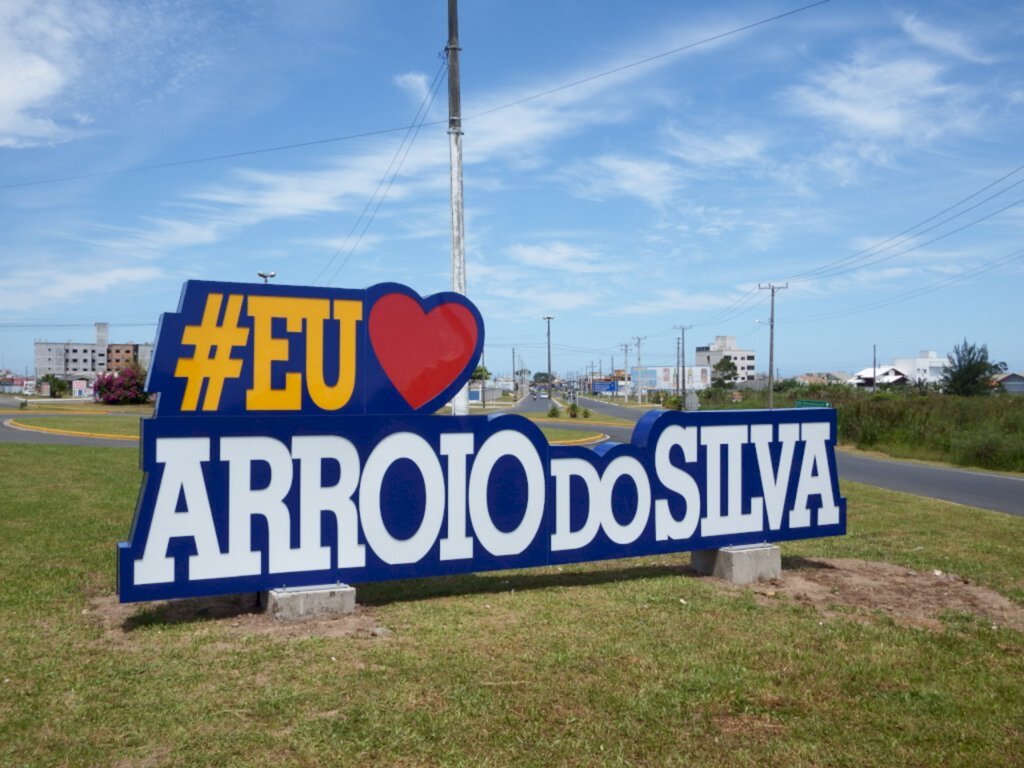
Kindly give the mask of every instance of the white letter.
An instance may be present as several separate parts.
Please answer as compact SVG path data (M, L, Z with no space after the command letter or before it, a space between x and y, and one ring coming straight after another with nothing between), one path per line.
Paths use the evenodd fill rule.
M300 547L294 551L297 558L307 559L302 570L324 570L330 568L330 547L321 546L321 513L326 510L335 516L337 531L337 568L359 568L365 565L365 545L358 542L358 512L352 497L359 483L360 463L358 453L350 440L334 435L315 436L297 436L292 439L292 456L300 461ZM322 465L327 458L339 464L339 479L336 484L324 487Z
M532 443L524 434L507 429L494 434L484 442L474 462L469 485L469 502L470 516L476 537L492 555L517 555L524 551L534 539L542 521L545 498L545 478L540 458ZM488 480L495 463L505 455L515 457L522 465L526 478L527 500L523 518L517 528L508 532L501 531L493 523L487 501Z
M214 526L201 465L210 459L210 438L158 438L156 442L156 462L165 465L160 483L142 558L135 560L134 585L174 582L174 558L166 555L170 538L189 537L195 542L196 554L189 557L189 579L205 579L244 575L233 568L236 564L230 556L221 553ZM179 495L183 495L186 509L176 513Z
M551 551L579 549L589 544L597 533L601 523L601 514L595 514L593 508L601 492L601 482L596 468L586 460L575 458L553 459L551 463L551 474L555 479L555 531L551 538ZM588 499L587 516L585 523L578 531L571 531L570 499L572 476L580 477L586 485Z
M754 497L751 501L751 514L759 519L766 515L768 526L771 530L778 530L781 526L784 509L785 498L792 469L792 462L795 444L799 437L799 424L778 424L778 436L782 446L778 472L774 474L769 443L772 438L772 424L760 424L751 426L751 440L755 445L759 471L764 497Z
M646 526L650 516L651 494L649 479L643 467L636 458L629 456L620 456L612 461L606 468L601 480L600 509L601 525L607 536L616 544L625 545L634 542L640 535ZM620 477L629 477L633 482L637 491L637 505L631 521L625 525L619 524L613 512L612 497L615 484Z
M700 491L696 482L690 474L672 464L670 460L670 450L675 445L682 447L684 462L693 463L698 459L697 435L699 430L695 427L684 427L673 425L668 427L661 433L655 451L655 471L660 482L669 490L682 496L685 506L684 517L679 520L673 518L667 498L655 500L655 519L656 541L689 539L694 533L700 520Z
M831 525L839 523L839 511L832 493L832 485L826 445L830 437L830 426L826 421L801 424L801 436L805 443L794 509L791 514L790 523L791 527L806 527L810 525L810 512L808 508L808 499L810 495L821 495L821 506L818 512L818 525Z
M742 449L747 440L747 426L743 425L703 427L701 431L701 443L707 447L706 457L707 479L707 517L702 521L701 528L702 534L707 536L735 534L762 530L763 521L761 517L742 513ZM725 515L721 515L721 480L722 468L720 458L722 445L727 447L728 475L727 498L727 511Z
M404 564L417 562L425 556L438 536L443 522L445 501L444 479L439 461L432 448L423 438L411 433L395 433L385 438L374 448L365 465L359 495L359 504L364 535L368 544L375 554L388 564ZM380 495L385 474L394 461L405 458L413 462L422 476L425 490L425 502L422 521L416 533L404 540L394 538L384 525L380 503ZM416 510L403 510L408 514L414 514Z
M305 565L290 547L290 513L283 500L291 488L293 476L291 455L283 443L273 438L248 436L244 437L229 437L221 439L221 459L229 463L229 553L248 574L260 574L261 552L252 550L251 533L251 519L253 515L262 515L267 522L268 534L268 566L271 573L304 570ZM254 461L265 461L270 467L270 481L265 489L252 490L252 465Z
M466 519L467 509L466 496L467 474L467 457L474 451L474 436L468 433L442 434L440 441L440 453L448 458L448 494L447 535L440 540L440 560L468 559L473 557L473 539L466 535Z

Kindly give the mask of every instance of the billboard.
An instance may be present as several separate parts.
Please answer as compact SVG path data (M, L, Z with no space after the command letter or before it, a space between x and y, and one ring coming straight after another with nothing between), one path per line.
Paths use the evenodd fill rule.
M631 368L634 389L638 386L645 390L661 390L672 391L681 388L678 381L679 368L672 366L657 366L653 367ZM697 391L707 388L711 383L711 368L707 366L687 366L684 370L685 389Z

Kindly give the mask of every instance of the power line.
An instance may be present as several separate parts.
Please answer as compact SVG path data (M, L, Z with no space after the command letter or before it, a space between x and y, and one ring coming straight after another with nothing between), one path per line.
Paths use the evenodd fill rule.
M869 303L831 312L814 315L779 319L780 322L811 322L848 316L876 309L933 292L1019 260L1024 259L1024 248L1010 253L1002 257L985 262L958 275L896 295Z
M358 247L388 194L416 139L437 93L446 64L442 63L435 75L429 88L415 114L413 124L403 137L393 156L389 165L363 210L344 240L313 280L312 285L316 283L331 266L350 241L353 235L366 217L369 209L377 199L376 206L343 260L327 282L332 283ZM386 184L383 194L380 188Z
M852 267L848 266L857 262L899 246L973 210L1023 183L1024 179L1019 180L970 207L944 219L925 229L910 235L921 227L951 212L1000 183L1024 170L1024 165L1020 165L997 179L950 206L888 238L847 256L836 259L814 268L789 276L788 281L801 282L847 272L877 263L883 259ZM894 257L908 251L904 251L887 258ZM995 213L1002 212L1005 208Z
M448 120L437 120L424 123L393 127L300 142L140 166L5 184L0 184L0 190L37 186L144 172L279 152L378 136L446 124ZM724 39L831 2L831 0L819 0L813 3L722 32L677 48L650 56L468 116L463 117L463 122L488 115L526 103L674 55Z

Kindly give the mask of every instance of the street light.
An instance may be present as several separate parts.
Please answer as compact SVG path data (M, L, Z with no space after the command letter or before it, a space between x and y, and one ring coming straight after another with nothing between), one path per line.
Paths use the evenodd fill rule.
M260 271L257 273L259 277L263 278L264 284L268 283L269 279L276 277L276 272L272 271L266 272L264 271Z
M547 325L547 377L548 393L550 398L552 392L551 349L551 320L554 319L553 316L544 316L542 319L546 321Z

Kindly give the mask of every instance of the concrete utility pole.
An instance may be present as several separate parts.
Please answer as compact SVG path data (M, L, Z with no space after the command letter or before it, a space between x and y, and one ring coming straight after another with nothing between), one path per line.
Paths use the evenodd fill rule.
M450 155L452 237L452 291L462 295L466 294L462 152L461 108L459 66L459 42L457 0L448 0L448 27L449 37L446 50L448 70L449 124L448 128ZM452 412L455 416L468 414L468 382L452 399Z
M767 286L759 284L759 289L766 290L770 290L771 301L770 322L770 343L769 360L768 393L768 407L770 411L773 407L773 398L774 378L775 374L774 367L774 336L775 314L775 296L778 291L788 288L788 283L780 286L770 283Z
M872 388L872 394L876 393L877 389L877 345L873 345L873 365Z
M553 316L544 316L543 318L547 324L547 384L549 399L551 396L552 391L551 338L551 320L554 319Z
M630 387L629 384L629 372L628 368L629 362L629 352L631 345L627 343L619 345L623 347L624 355L624 374L626 378L626 392L625 399L627 403L629 400Z
M679 361L679 385L680 395L683 404L681 409L685 409L685 398L686 394L685 375L685 331L693 328L692 324L690 325L677 325L673 327L680 331L679 350L680 350Z
M636 383L637 387L637 402L642 403L643 401L641 383L642 378L641 365L641 342L647 338L645 337L632 337L636 343L637 357L637 379Z
M516 361L515 350L513 346L512 351L512 373L511 373L513 385L513 393L514 399L518 393L518 380L516 370Z

